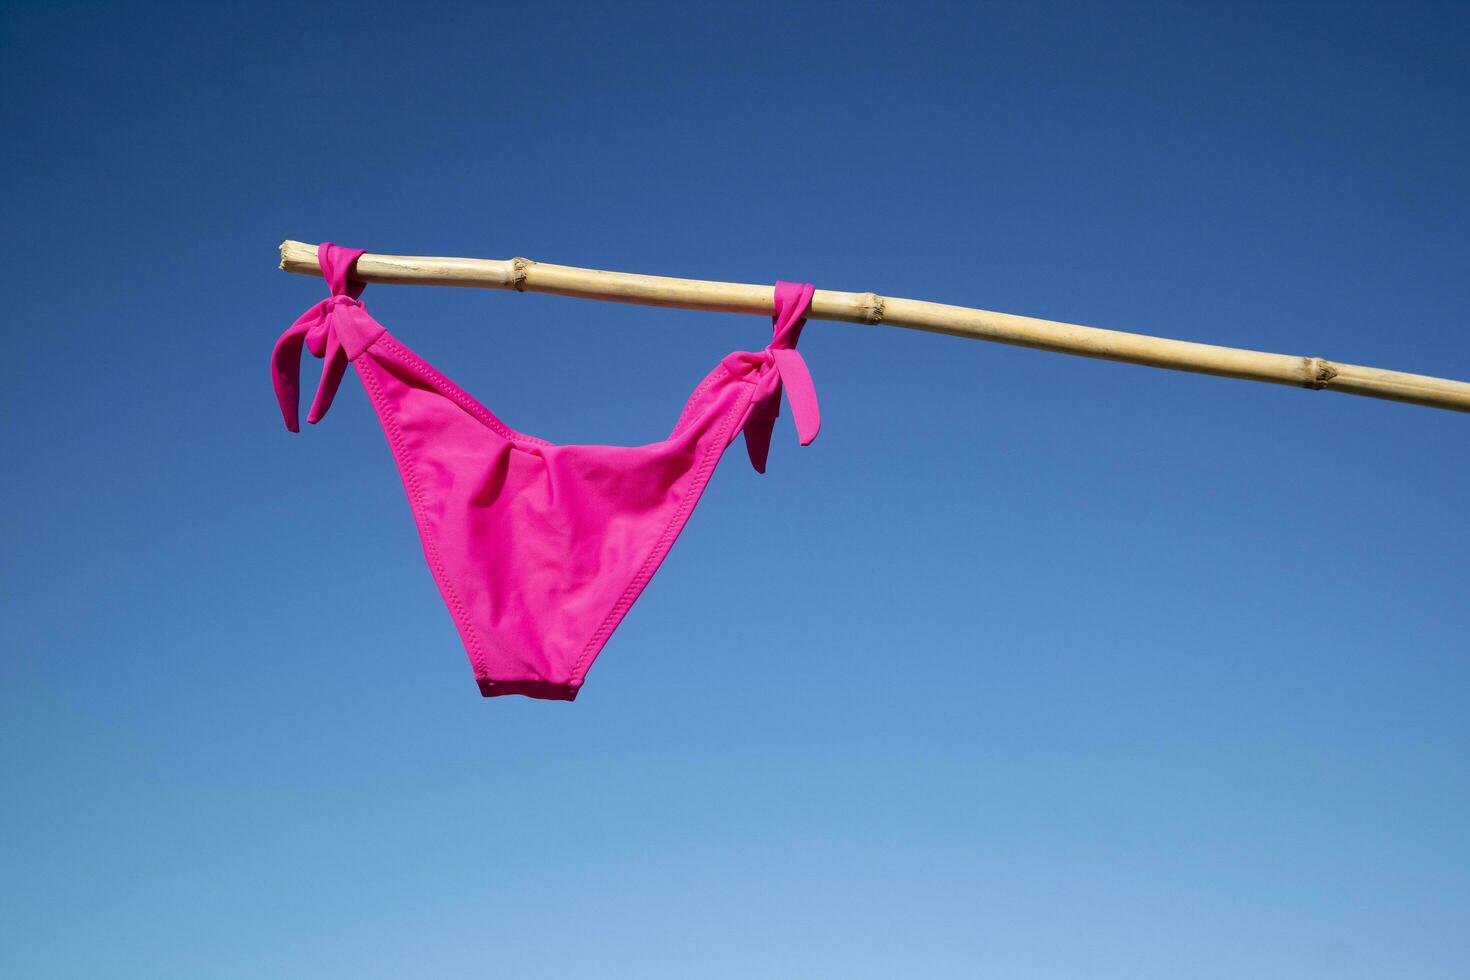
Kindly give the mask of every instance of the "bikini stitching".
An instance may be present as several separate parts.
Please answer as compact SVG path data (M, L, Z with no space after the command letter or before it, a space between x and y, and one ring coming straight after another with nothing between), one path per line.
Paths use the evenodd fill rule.
M749 404L748 394L728 410L721 422L720 435L706 450L694 479L681 497L678 508L665 527L657 543L646 558L635 578L629 585L588 642L573 667L571 673L572 682L576 683L583 666L593 650L604 644L614 628L610 626L631 607L635 597L651 578L652 572L650 566L663 557L672 546L674 525L693 508L689 503L696 487L700 487L706 473L712 471L714 464L733 440L725 438L731 427L734 415Z
M408 366L415 369L444 395L454 401L510 442L525 442L543 446L553 445L547 441L533 436L528 436L511 429L493 415L470 395L427 362L407 348L393 340L387 340L387 345Z
M490 678L482 647L465 608L444 568L443 561L424 514L425 506L416 471L408 464L409 458L396 420L386 408L386 403L376 376L358 366L358 373L368 387L375 406L388 431L390 445L401 472L409 486L411 503L420 532L421 538L431 555L431 566L437 582L450 601L453 613L463 635L468 637L477 677ZM385 331L374 344L388 336Z
M670 438L678 434L680 430L694 410L694 403L702 393L711 387L724 376L734 377L726 366L722 362L701 382L691 394L683 410L670 434ZM753 383L744 378L734 378L738 380Z

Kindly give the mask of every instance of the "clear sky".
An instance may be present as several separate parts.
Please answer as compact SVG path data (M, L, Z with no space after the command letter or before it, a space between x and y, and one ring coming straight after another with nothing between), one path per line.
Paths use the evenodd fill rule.
M802 450L784 409L764 478L734 445L673 551L570 703L481 698L421 551L388 447L353 374L325 423L294 437L282 428L266 371L274 339L325 287L276 270L278 241L323 239L383 252L497 257L736 281L785 279L1470 379L1470 17L1464 4L664 4L3 4L0 8L0 173L4 194L3 563L0 567L0 973L10 977L590 977L1463 978L1470 960L1470 608L1465 604L1469 418L1423 408L1137 368L898 330L812 322L801 342L824 409L822 437ZM646 443L666 434L690 389L722 355L768 341L770 320L485 291L371 286L364 298L382 322L517 427L558 442Z

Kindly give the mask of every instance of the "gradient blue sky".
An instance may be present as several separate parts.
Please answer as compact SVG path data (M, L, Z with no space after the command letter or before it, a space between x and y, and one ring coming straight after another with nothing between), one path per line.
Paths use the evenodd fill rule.
M601 656L576 704L482 698L424 562L389 450L354 376L324 424L292 437L281 426L266 373L271 343L324 286L276 271L275 244L287 237L394 252L507 257L746 282L787 279L1469 378L1470 24L1465 4L550 5L256 4L183 6L4 3L0 9L4 304L0 972L9 977L1463 977L1470 961L1470 609L1465 605L1469 419L1421 408L1115 365L896 330L814 322L802 340L825 411L821 439L801 450L784 412L764 479L733 448L668 561ZM364 298L390 328L516 426L559 442L640 443L663 437L692 385L727 351L764 344L770 321L504 293L376 286Z

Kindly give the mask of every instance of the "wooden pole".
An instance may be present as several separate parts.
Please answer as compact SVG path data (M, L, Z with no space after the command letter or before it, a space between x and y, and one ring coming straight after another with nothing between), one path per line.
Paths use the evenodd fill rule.
M1470 413L1470 383L1298 356L1230 348L909 299L817 289L808 316L815 319L908 328L1148 366L1386 399ZM541 263L522 258L504 260L403 256L367 253L356 262L355 276L366 282L510 289L654 306L770 315L774 302L773 285L750 285L601 271ZM281 270L320 276L316 246L289 240L281 244Z

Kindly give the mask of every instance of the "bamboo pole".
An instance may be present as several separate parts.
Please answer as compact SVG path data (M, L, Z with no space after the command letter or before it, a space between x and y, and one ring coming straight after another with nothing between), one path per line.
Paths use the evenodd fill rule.
M812 319L901 327L1134 364L1399 401L1470 413L1470 383L1298 356L1230 348L916 300L817 289L808 316ZM704 281L566 267L517 258L505 260L404 256L367 253L356 262L355 277L367 282L509 289L672 308L770 314L774 303L773 286ZM282 271L320 276L316 246L289 240L280 245Z

